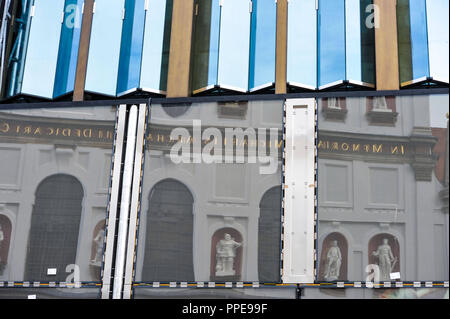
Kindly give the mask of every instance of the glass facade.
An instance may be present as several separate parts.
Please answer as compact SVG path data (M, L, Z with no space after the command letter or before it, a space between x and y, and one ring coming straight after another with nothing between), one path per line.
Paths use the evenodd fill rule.
M51 1L43 0L36 0L32 1L21 1L20 12L21 22L18 26L15 42L9 61L9 88L6 96L14 96L19 94L51 99L58 97L72 91L75 83L75 72L77 60L81 26L81 12L84 1L66 0Z
M117 88L117 95L120 96L138 89L148 92L155 93L165 93L167 82L168 60L170 41L170 34L172 7L172 0L164 1L155 0L149 1L139 0L141 1L126 1L124 24L123 25Z
M375 30L381 21L377 14L378 7L370 0L293 0L287 2L286 40L282 28L277 32L277 2L269 0L195 0L189 70L190 92L195 95L204 92L215 93L272 93L275 82L277 33L286 46L286 80L288 91L332 89L371 89L375 87ZM172 22L173 0L140 0L94 1L92 26L87 21L85 31L81 30L85 0L55 0L50 6L48 0L20 0L14 2L14 27L2 36L3 98L56 99L67 99L74 90L76 79L90 96L114 97L167 95L167 88ZM423 83L444 86L448 84L448 0L398 0L396 16L398 38L399 72L401 88ZM278 70L284 69L283 57L278 56ZM80 40L83 33L85 41L80 49ZM78 57L79 49L86 53Z
M318 17L318 85L319 89L327 88L342 84L345 80L351 85L371 87L375 86L374 26L367 22L368 16L366 9L369 5L372 5L372 1L346 0L333 1L331 0L319 0Z
M401 86L406 86L417 83L433 81L448 83L449 79L448 70L449 42L448 15L447 13L449 5L448 1L402 0L398 4L397 18L398 22L399 50L400 80Z
M0 112L0 298L117 299L211 299L448 298L449 253L448 32L448 0L398 0L395 11L385 13L390 4L366 0L18 0L2 3L1 48L2 80ZM391 37L398 38L399 70L375 70L375 40L378 54ZM386 74L400 77L400 90L377 92L372 89L386 80ZM397 30L397 36L385 32L385 17ZM377 55L379 65L389 64Z
M85 90L89 92L112 96L116 95L120 53L121 39L125 10L124 8L125 0L118 0L114 1L106 0L96 0L92 23L91 38L90 42L86 78Z
M282 101L270 103L252 102L239 104L215 103L193 104L187 108L175 105L152 105L144 162L144 178L142 184L142 200L136 264L136 283L168 282L234 281L280 282L281 195L282 113ZM227 258L234 259L232 265L227 265ZM219 255L223 244L224 256ZM232 237L228 241L223 239L228 235ZM227 250L234 253L227 257ZM264 156L264 164L260 161Z
M249 91L254 91L272 86L275 81L275 57L276 35L276 2L269 0L252 0L251 28L250 51Z
M86 91L112 96L122 96L138 90L150 93L165 94L167 82L168 60L169 51L172 8L172 0L163 1L157 0L137 0L117 1L111 6L110 2L98 0L96 2L92 28L87 71ZM103 37L106 31L109 37Z
M116 112L114 107L98 107L61 109L7 110L0 112L2 131L0 138L0 157L3 164L0 176L0 280L4 282L22 282L21 287L38 288L41 284L56 288L47 297L64 297L64 291L71 292L69 288L97 288L94 297L99 294L108 201ZM83 290L71 289L75 296Z
M448 184L447 95L382 96L310 99L282 99L270 101L208 102L140 105L138 117L131 107L90 106L63 108L5 109L0 112L0 158L3 164L0 174L0 298L35 296L39 298L106 298L124 279L122 298L297 298L296 279L285 274L290 271L295 274L301 262L292 262L290 254L311 258L314 270L310 279L300 283L306 298L379 298L441 296L440 292L425 289L448 285ZM313 141L316 134L303 123L303 113L308 114L307 103L318 104L308 120L312 126L317 113L317 137L312 150L317 150L317 170L307 165L307 138ZM308 216L317 222L309 237L314 247L309 255L290 237L308 235L301 230ZM301 210L298 201L314 192L315 209ZM111 264L118 265L121 259L126 266L123 277L111 272ZM339 290L344 286L381 289L361 293ZM312 175L316 172L315 181L303 182L302 166ZM125 154L119 142L126 126L128 131ZM403 295L387 288L419 288L424 290L406 290ZM130 224L128 229L113 223L123 219ZM119 257L120 244L126 245L127 254ZM130 167L133 176L129 184L125 175ZM116 172L116 161L123 170L123 178ZM120 213L116 205L121 187Z
M230 91L246 93L272 87L275 81L275 54L276 32L276 3L269 0L238 1L234 0L198 0L195 6L195 23L192 54L193 56L191 81L193 93L195 94L217 88Z
M62 28L58 54L57 67L55 77L54 92L53 96L57 97L73 91L75 82L76 69L80 37L81 33L82 12L84 4L84 0L67 0L65 4Z
M288 38L287 43L287 82L289 86L304 88L315 90L317 86L317 21L316 0L307 1L299 0L293 0L288 2L288 19L287 34Z
M192 77L192 89L194 94L212 88L217 84L218 76L219 39L220 21L220 0L199 0L196 2L195 17L195 27L193 37L193 57L191 77Z

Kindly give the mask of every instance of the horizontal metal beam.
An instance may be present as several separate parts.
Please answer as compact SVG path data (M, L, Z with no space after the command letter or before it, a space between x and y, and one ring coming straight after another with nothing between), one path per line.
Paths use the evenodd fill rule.
M377 91L339 91L292 93L282 94L229 95L211 96L172 98L151 98L152 104L170 104L193 103L212 102L243 101L280 100L299 98L308 98L351 97L395 96L431 95L440 94L449 94L449 88L421 88L417 89ZM139 104L146 103L150 100L147 98L136 99L114 99L96 100L75 102L71 101L63 102L48 102L26 103L16 103L2 104L0 100L0 110L11 109L25 109L48 108L81 107L103 106L127 104Z

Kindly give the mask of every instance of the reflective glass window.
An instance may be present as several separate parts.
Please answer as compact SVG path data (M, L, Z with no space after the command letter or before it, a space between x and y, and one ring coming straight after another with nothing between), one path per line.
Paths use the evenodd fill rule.
M412 79L417 79L425 76L429 76L429 68L428 61L429 63L428 50L427 25L426 8L426 0L411 0L409 4L410 6L411 29L412 69Z
M6 85L6 96L10 97L20 93L23 77L23 70L25 62L26 50L29 37L29 32L31 24L31 17L33 0L26 0L18 3L17 16L23 23L19 24L13 34L13 40L14 44L12 48L9 56L6 62L7 68Z
M186 105L151 105L151 109L147 132L141 206L135 268L135 283L159 282L240 281L280 282L281 224L281 160L283 144L282 131L283 101L259 102L240 103L210 103L192 104L186 109Z
M158 93L165 93L167 82L168 61L170 42L171 21L173 2L172 0L147 0L149 1L142 0L134 1L130 0L125 2L125 16L123 24L117 90L117 95L123 95L139 89L149 92Z
M218 85L223 88L246 92L248 87L250 36L250 0L222 0L220 23L219 58L218 75Z
M443 0L426 1L428 36L429 60L430 68L430 75L435 80L448 83L449 81L449 13L449 1Z
M319 33L318 37L319 55L319 68L318 75L319 87L345 79L346 67L345 44L345 0L319 0L318 23L318 29Z
M118 95L131 89L135 89L139 87L141 66L142 51L145 16L145 12L144 8L145 0L130 1L129 0L125 2L125 15L123 23L119 68L117 87L117 93Z
M171 28L172 16L173 0L149 0L145 18L145 25L143 49L140 82L141 88L145 91L157 93L165 93L167 85L168 62L169 58Z
M20 71L17 73L18 83L16 94L20 93L49 98L53 97L54 84L56 71L61 32L61 17L64 10L64 0L51 1L49 0L35 0L33 6L34 6L29 33L29 37L26 52L25 64L22 75Z
M251 30L250 51L249 91L271 86L275 81L275 55L276 33L276 2L269 0L252 0Z
M317 21L316 0L291 0L288 4L287 66L287 83L291 86L313 89L317 88Z
M66 0L65 3L63 21L60 40L56 73L55 76L54 91L53 96L56 97L74 90L75 76L78 54L79 44L81 31L82 13L82 9L84 4L84 0Z
M194 36L193 46L192 79L192 89L195 94L205 89L217 84L219 44L220 16L220 0L198 0L196 3Z
M414 83L425 79L430 76L429 67L429 59L427 25L427 5L426 0L400 0L398 4L397 18L398 22L399 52L400 82L402 86Z
M82 285L100 283L100 274L102 265L110 178L112 152L115 132L116 108L110 106L102 107L68 108L62 109L6 110L0 111L0 160L2 164L0 171L0 281L29 283L30 288L35 287L36 282L43 283L56 282L55 292L48 291L48 297L55 296L68 297L67 289L59 290L60 283L81 283ZM72 289L73 293L77 292L83 297L82 290Z
M87 68L85 91L92 92L112 96L116 96L121 41L123 17L124 13L124 4L125 0L95 0L95 10L93 15L91 35Z
M447 231L449 223L448 203L448 152L448 122L445 116L449 105L448 95L424 96L371 97L346 98L345 109L341 106L331 106L330 100L319 100L318 119L318 189L317 280L321 282L360 281L392 282L394 288L394 281L447 281L449 276L448 249L449 235ZM343 118L330 117L330 113L344 113ZM312 296L319 296L326 289L322 289ZM348 291L347 298L357 295Z
M348 81L350 85L359 85L373 87L375 83L374 22L370 21L369 16L373 11L371 0L366 0L362 1L356 0L340 0L336 1L328 0L321 0L319 3L318 25L319 33L319 70L318 74L319 84L319 88L325 88L339 84L344 81Z

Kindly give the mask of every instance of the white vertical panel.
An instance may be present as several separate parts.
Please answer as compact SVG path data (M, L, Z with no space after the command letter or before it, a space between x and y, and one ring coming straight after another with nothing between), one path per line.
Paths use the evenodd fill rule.
M132 285L135 250L137 226L137 220L139 208L140 183L141 179L145 133L146 110L147 105L142 103L139 107L138 122L136 143L134 168L130 210L129 219L129 226L127 243L126 264L125 269L124 286L123 299L131 299L131 291Z
M314 229L315 163L315 99L292 99L286 101L286 128L285 171L284 218L283 273L282 277L283 283L312 283L314 279Z
M113 256L114 242L116 220L121 171L122 155L126 115L126 105L120 105L118 113L118 117L116 129L116 137L114 151L114 159L112 171L112 183L110 193L110 199L108 211L109 211L107 222L107 230L106 243L104 257L104 262L102 282L102 299L109 299L109 295L111 286L111 272Z
M119 221L116 250L116 255L113 292L113 299L120 299L122 291L126 250L126 245L128 230L128 222L130 207L131 190L132 186L136 139L137 121L138 111L136 105L132 105L129 112L128 123L126 148L125 159L123 169L123 174L121 198L121 203Z

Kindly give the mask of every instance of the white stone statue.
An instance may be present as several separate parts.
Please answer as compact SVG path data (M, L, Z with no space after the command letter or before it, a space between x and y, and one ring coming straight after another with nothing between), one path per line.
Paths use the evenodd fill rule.
M375 96L373 100L373 111L380 112L392 112L392 110L387 107L387 105L386 98L383 96L378 96L380 97Z
M93 260L90 262L94 265L101 266L102 261L103 247L103 243L105 231L102 228L98 233L94 240L96 251L96 253Z
M388 239L384 238L382 245L378 246L377 250L372 252L372 256L378 257L378 264L380 272L380 281L390 281L390 275L395 266L397 259L393 254L391 248L388 243Z
M336 240L332 241L332 245L328 250L326 257L325 275L324 276L325 280L330 281L338 280L340 272L340 269L342 261L342 257L340 249Z
M234 264L234 260L236 256L236 249L242 246L242 244L235 241L229 234L225 234L223 239L218 242L216 246L216 276L235 276Z

